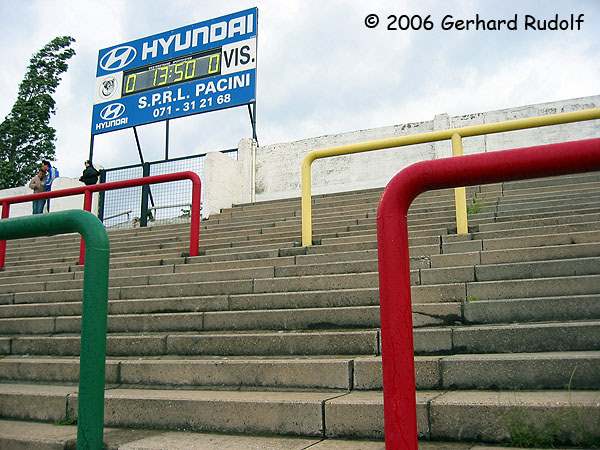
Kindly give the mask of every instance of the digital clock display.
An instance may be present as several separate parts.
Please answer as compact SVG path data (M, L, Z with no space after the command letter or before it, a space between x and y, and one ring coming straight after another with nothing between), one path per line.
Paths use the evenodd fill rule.
M221 72L221 48L209 54L198 55L192 56L156 66L147 67L124 73L122 92L122 96L126 96L147 90L189 81L208 76L219 75Z

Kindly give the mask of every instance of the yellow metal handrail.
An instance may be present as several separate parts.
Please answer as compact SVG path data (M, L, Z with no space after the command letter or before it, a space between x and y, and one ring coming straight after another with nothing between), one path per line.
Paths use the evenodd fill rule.
M301 165L302 213L302 246L312 246L312 211L311 188L311 172L312 162L317 159L411 145L427 143L451 139L453 156L463 156L462 138L547 126L591 120L600 119L600 108L593 108L580 111L506 121L416 134L340 146L311 151L304 158ZM458 234L466 234L468 229L465 187L455 189L456 218Z

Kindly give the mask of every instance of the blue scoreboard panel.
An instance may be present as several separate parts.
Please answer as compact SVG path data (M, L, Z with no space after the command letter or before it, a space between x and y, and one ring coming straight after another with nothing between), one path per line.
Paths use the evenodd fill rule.
M134 126L195 114L249 104L256 100L256 45L258 10L253 8L100 50L97 63L96 88L92 119L92 135L109 132Z

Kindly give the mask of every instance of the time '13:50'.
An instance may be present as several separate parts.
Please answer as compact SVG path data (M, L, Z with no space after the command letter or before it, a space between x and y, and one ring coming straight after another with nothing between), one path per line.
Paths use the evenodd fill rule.
M184 112L191 111L195 109L201 109L213 106L213 102L219 105L226 104L231 101L231 94L223 94L218 96L213 100L213 97L203 98L199 100L195 100L187 102L184 102L182 108Z

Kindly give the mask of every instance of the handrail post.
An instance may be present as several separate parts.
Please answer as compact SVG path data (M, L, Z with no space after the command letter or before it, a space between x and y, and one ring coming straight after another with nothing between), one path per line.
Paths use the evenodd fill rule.
M303 159L301 170L301 205L302 227L302 246L312 246L312 215L311 170L313 159L310 154Z
M0 240L0 271L4 270L6 258L6 250L7 244L6 240ZM10 203L6 202L2 202L2 208L1 219L6 219L9 217L10 207Z
M91 213L92 205L92 194L90 190L86 190L84 194L84 199L83 210ZM78 265L85 265L85 254L86 252L85 241L82 236L80 240L80 253L79 258Z
M87 263L84 268L80 348L80 374L79 379L77 424L77 450L96 450L104 448L103 439L105 370L108 296L109 244L108 236L102 224L93 214L79 210L70 210L61 212L22 217L0 221L0 236L3 240L52 235L76 232L80 233L87 243Z
M195 176L190 176L190 180L192 181L192 203L190 211L191 218L190 225L190 243L189 256L199 256L199 250L200 229L201 215L201 181L198 175L194 173Z
M466 191L465 187L458 187L454 189L455 203L455 211L457 230L457 235L463 235L468 234L468 222L466 200ZM454 133L451 138L452 144L452 151L453 157L464 156L462 138L459 133Z
M377 230L381 329L385 440L387 450L414 450L418 449L416 410L416 389L415 385L409 247L407 220L407 213L411 203L420 193L431 190L451 188L461 185L467 186L533 178L571 174L600 170L600 138L593 139L471 155L460 158L447 158L415 163L397 173L388 184L384 192L377 211Z

